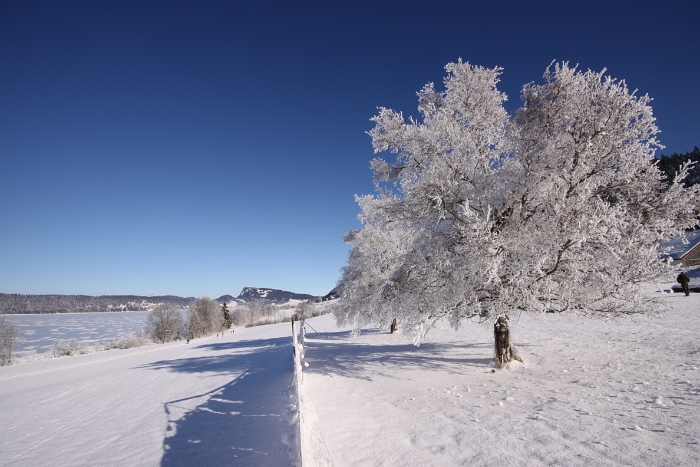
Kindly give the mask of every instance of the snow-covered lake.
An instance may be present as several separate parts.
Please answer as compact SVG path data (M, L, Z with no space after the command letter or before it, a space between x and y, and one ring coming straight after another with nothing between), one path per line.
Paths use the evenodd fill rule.
M20 332L20 341L17 347L16 355L20 359L51 353L57 341L75 339L86 343L92 346L101 346L108 342L109 338L122 336L143 328L149 311L135 311L131 312L107 313L108 312L97 313L36 314L32 315L5 315L6 319L16 325Z

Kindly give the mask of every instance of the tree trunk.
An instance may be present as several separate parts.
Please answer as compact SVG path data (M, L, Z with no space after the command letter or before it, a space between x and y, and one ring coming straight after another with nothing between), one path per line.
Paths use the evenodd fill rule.
M393 319L390 330L392 334L397 330L397 324L396 319Z
M495 361L499 369L503 364L512 360L512 350L509 333L508 322L508 318L505 316L500 316L494 324L495 350Z

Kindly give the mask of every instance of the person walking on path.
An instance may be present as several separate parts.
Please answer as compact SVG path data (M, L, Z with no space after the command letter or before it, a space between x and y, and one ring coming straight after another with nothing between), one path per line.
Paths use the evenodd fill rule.
M685 272L681 272L678 276L677 278L677 282L681 284L684 292L686 296L689 296L689 284L690 280L686 273Z

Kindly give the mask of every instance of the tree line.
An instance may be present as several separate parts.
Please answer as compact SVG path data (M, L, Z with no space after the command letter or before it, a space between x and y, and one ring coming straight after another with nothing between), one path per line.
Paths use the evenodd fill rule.
M233 327L249 327L291 321L293 314L309 317L321 315L321 310L314 307L310 302L300 301L290 314L291 305L278 306L257 301L229 310L226 302L219 306L216 301L208 297L200 297L193 301L185 310L166 304L158 304L148 315L146 325L146 331L153 341L162 343L182 339L189 340L229 330Z
M663 154L657 164L659 168L665 175L668 182L671 182L680 171L684 164L690 162L694 164L690 167L689 166L687 175L683 181L684 187L690 187L700 183L700 149L696 146L692 151L682 154L675 153L669 156Z
M146 311L156 304L162 303L170 306L185 307L195 300L194 298L187 298L171 296L151 296L115 295L94 296L80 295L63 295L53 294L43 295L21 294L8 294L0 293L0 314L28 314L94 312L137 311Z

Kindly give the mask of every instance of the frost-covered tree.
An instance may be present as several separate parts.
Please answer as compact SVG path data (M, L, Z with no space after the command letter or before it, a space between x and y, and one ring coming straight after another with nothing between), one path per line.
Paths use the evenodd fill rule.
M503 107L506 96L497 89L501 68L488 69L461 62L447 64L444 92L429 84L418 93L421 120L405 120L402 114L382 107L370 132L375 152L390 151L397 154L396 161L372 160L377 195L359 197L361 229L346 233L345 241L353 245L339 284L342 300L334 315L342 323L389 325L395 318L402 329L412 330L418 343L433 321L447 317L456 329L463 319L476 316L494 325L497 364L512 359L507 323L512 313L574 312L585 316L608 317L653 311L657 306L640 285L669 271L658 246L666 239L696 225L697 189L683 187L682 180L688 169L684 166L669 187L655 164L654 153L659 144L649 97L629 92L625 83L592 71L582 72L563 63L546 70L543 84L527 84L522 91L523 107L511 118Z
M17 345L19 333L16 326L10 321L5 319L5 317L0 315L0 366L10 365L12 362L13 354Z
M223 329L223 317L215 300L208 297L201 297L190 303L186 326L189 339L212 334Z
M171 304L162 303L155 306L153 310L147 315L146 328L152 339L157 342L165 343L177 338L182 330L183 326L183 322L181 313L178 307Z
M297 316L297 317L304 318L310 318L311 316L311 305L308 301L302 300L296 305L295 312Z

